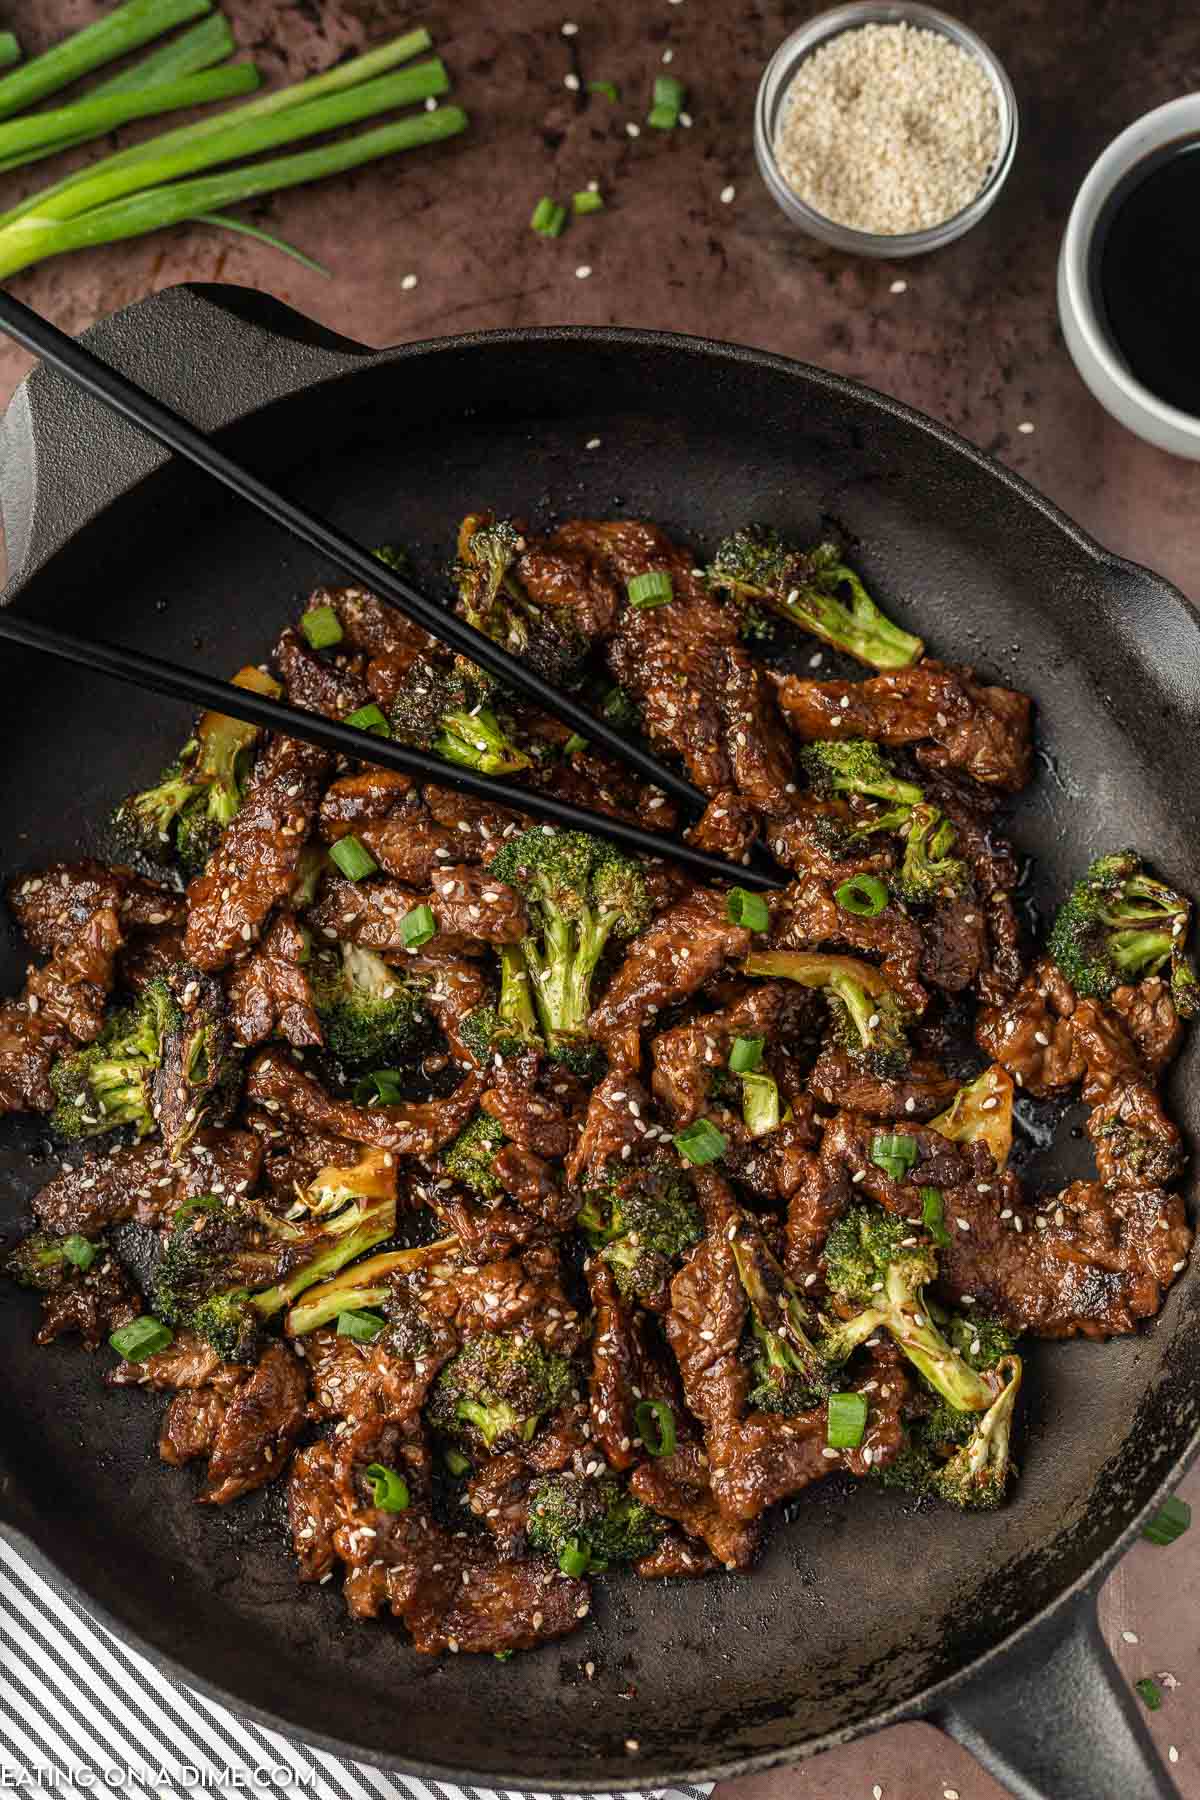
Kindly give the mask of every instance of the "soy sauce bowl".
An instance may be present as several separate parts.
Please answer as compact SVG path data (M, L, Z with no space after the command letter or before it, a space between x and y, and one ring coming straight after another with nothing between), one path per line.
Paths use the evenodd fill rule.
M1095 258L1109 203L1129 175L1158 151L1187 139L1200 137L1200 96L1199 92L1163 104L1128 126L1102 153L1085 178L1074 203L1063 240L1058 267L1058 308L1066 346L1084 383L1107 412L1142 439L1178 456L1200 461L1200 419L1158 397L1134 376L1112 336L1096 294ZM1192 230L1192 221L1180 220L1180 230Z
M1018 139L1018 110L1014 89L1000 60L972 30L947 14L913 0L854 0L810 19L783 42L766 67L757 94L754 123L754 144L757 167L770 193L786 216L810 235L842 251L878 259L898 259L921 255L960 238L984 217L997 200L1012 167ZM955 214L919 231L897 234L873 233L839 223L808 205L787 182L779 167L774 148L782 107L801 62L834 36L870 24L905 24L939 33L976 59L991 82L1000 119L997 156L978 193Z

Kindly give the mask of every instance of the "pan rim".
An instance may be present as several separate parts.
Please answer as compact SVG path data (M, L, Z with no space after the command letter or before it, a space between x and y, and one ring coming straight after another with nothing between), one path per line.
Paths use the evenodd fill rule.
M1096 566L1154 589L1200 638L1200 612L1175 584L1146 567L1109 550L1027 480L936 419L853 378L752 346L675 332L632 327L560 325L504 328L441 336L375 350L341 339L342 350L358 352L364 360L302 382L295 391L233 414L218 430L226 431L317 386L369 373L373 366L433 355L534 345L640 346L654 353L667 351L718 364L755 366L782 380L840 395L932 438L1005 489L1018 504L1030 506ZM1112 1568L1168 1493L1176 1487L1200 1451L1200 1430L1196 1431L1150 1497L1095 1560L1049 1602L968 1663L905 1699L827 1732L766 1750L725 1758L683 1771L666 1764L647 1768L631 1759L629 1773L638 1787L719 1781L800 1762L886 1726L934 1714L959 1689L980 1677L1027 1634L1082 1602ZM0 1519L0 1533L39 1574L57 1582L89 1617L165 1674L244 1717L312 1747L383 1769L475 1786L537 1788L544 1778L405 1759L398 1753L369 1749L283 1718L198 1675L141 1636L83 1590L42 1546L13 1524ZM46 571L65 543L12 581L0 599L6 605ZM608 1793L615 1780L555 1776L554 1790L570 1793ZM193 283L185 286L218 305L230 290L217 284ZM108 503L118 505L161 470L158 464ZM11 406L32 378L52 378L39 366L16 391ZM132 312L170 296L170 289L123 311Z

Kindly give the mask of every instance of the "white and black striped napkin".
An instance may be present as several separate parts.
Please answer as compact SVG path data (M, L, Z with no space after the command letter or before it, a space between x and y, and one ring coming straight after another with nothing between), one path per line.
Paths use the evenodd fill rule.
M553 1796L462 1788L382 1771L299 1743L242 1718L167 1676L90 1619L72 1598L36 1572L0 1536L0 1794L88 1800L105 1792L139 1800L177 1800L184 1794L287 1796L289 1800L553 1800ZM664 1800L705 1800L707 1786L667 1790Z

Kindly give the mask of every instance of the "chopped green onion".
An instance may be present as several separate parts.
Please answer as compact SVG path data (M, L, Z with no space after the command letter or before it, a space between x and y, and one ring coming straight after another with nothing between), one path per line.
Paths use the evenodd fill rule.
M92 70L125 55L176 27L211 11L210 0L127 0L105 17L77 31L0 80L0 119L25 111L42 98L70 84Z
M312 933L308 926L301 926L298 933L299 939L299 946L295 958L297 965L302 966L310 962L312 951Z
M377 1462L366 1466L365 1475L372 1488L373 1505L382 1512L397 1513L407 1510L410 1503L410 1495L407 1481L396 1471Z
M760 1066L765 1046L765 1037L746 1038L737 1036L734 1041L728 1061L729 1068L733 1073L746 1074L756 1071Z
M647 123L654 128L662 130L674 130L679 121L679 114L678 109L663 105L654 105L647 116Z
M673 599L673 585L671 575L663 570L650 570L631 578L626 584L628 598L631 606L641 610L653 609L668 603Z
M536 205L530 221L531 228L538 234L546 237L557 238L565 227L567 215L565 207L556 202L550 196L543 196Z
M951 1243L951 1237L944 1223L944 1200L941 1191L933 1187L921 1187L920 1192L923 1223L935 1245L943 1249Z
M86 1271L95 1260L96 1248L86 1237L74 1233L65 1237L62 1242L62 1251L66 1258L79 1270Z
M587 92L601 94L614 104L619 103L619 89L612 81L598 80L587 82Z
M349 726L381 736L388 736L390 731L387 719L377 704L371 703L346 716L343 722Z
M1145 1527L1141 1534L1144 1539L1156 1545L1164 1546L1173 1542L1189 1528L1191 1521L1191 1506L1177 1496L1172 1496Z
M346 877L352 881L357 881L377 872L378 865L356 836L349 834L336 841L329 849L330 858Z
M301 631L312 649L319 650L342 642L344 634L338 615L332 606L324 605L308 610L301 619Z
M752 1137L762 1137L776 1129L780 1122L780 1103L777 1083L771 1075L762 1073L750 1073L742 1077L743 1103L743 1120Z
M338 1313L336 1323L336 1336L347 1338L356 1343L369 1343L385 1329L386 1321L379 1314L365 1310L346 1309Z
M357 1081L353 1090L353 1099L358 1106L368 1105L377 1100L385 1104L398 1104L403 1098L400 1078L396 1071L378 1070L364 1076Z
M18 40L12 32L1 32L0 37L0 66L7 66L20 60L21 52Z
M1149 1710L1154 1711L1158 1710L1162 1703L1162 1692L1156 1681L1149 1677L1138 1679L1134 1684L1134 1688Z
M568 755L588 749L589 740L574 732L567 740L563 747L563 754Z
M458 1477L468 1472L472 1466L470 1458L461 1451L455 1447L451 1446L444 1451L444 1463L451 1475Z
M590 1564L590 1552L576 1540L571 1540L560 1553L559 1560L560 1570L569 1577L579 1577L585 1574Z
M110 1346L127 1361L140 1362L171 1344L174 1335L169 1328L150 1315L143 1315L113 1331L109 1338Z
M677 1442L675 1421L672 1409L666 1401L658 1399L644 1399L638 1403L635 1409L635 1420L638 1433L644 1446L650 1455L657 1458L668 1456L674 1452Z
M868 1403L864 1394L857 1392L832 1393L828 1399L826 1443L833 1449L854 1449L861 1444L868 1416Z
M761 896L739 887L732 888L727 897L727 917L734 923L753 931L766 931L770 922L770 916L766 901Z
M438 927L431 905L424 903L406 913L400 921L399 928L402 941L407 948L418 948L438 935Z
M727 1138L706 1119L699 1119L674 1136L673 1142L685 1159L695 1165L703 1165L717 1160L727 1148Z
M207 1194L194 1197L184 1202L173 1211L172 1222L176 1226L191 1213L203 1211L207 1212L217 1210L222 1203L215 1194Z
M658 75L654 82L653 98L655 106L663 106L672 108L677 112L682 109L686 96L686 91L682 82L672 75Z
M514 1652L510 1649L502 1649L492 1653L494 1660L503 1663L510 1661Z
M914 1138L901 1134L879 1134L872 1140L871 1161L896 1181L903 1181L914 1166L917 1156L917 1143Z
M839 906L846 912L857 917L874 918L884 911L888 901L888 889L884 882L872 875L861 874L851 878L835 889L835 898Z
M594 213L604 209L605 205L603 197L597 192L589 190L581 190L573 194L572 201L573 212L577 215L585 215Z

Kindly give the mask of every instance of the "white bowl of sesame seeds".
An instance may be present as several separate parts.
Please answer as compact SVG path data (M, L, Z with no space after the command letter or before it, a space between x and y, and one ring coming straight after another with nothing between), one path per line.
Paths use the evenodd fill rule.
M956 240L981 219L996 201L1014 160L1018 133L1017 101L1005 70L989 47L968 27L929 6L892 0L857 0L810 19L782 44L764 71L756 102L754 137L759 172L782 211L809 234L841 250L878 258L901 258L921 254Z

